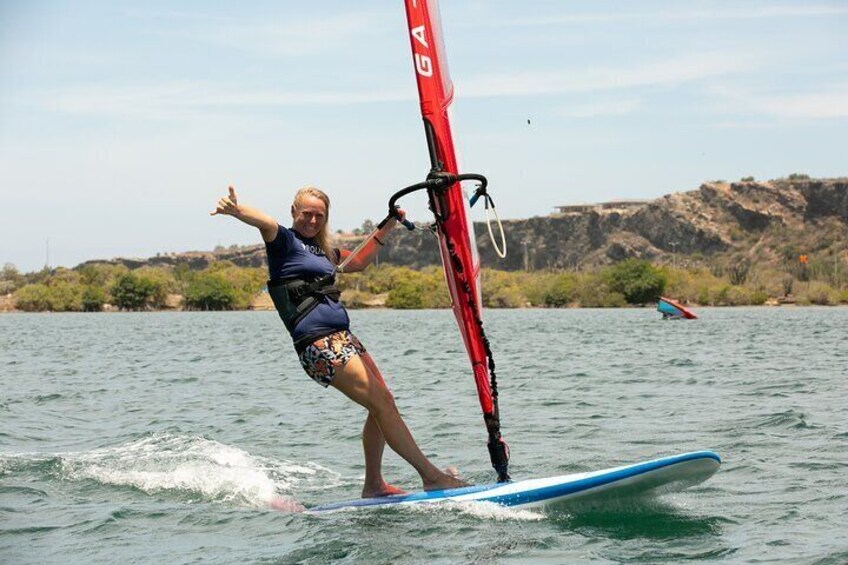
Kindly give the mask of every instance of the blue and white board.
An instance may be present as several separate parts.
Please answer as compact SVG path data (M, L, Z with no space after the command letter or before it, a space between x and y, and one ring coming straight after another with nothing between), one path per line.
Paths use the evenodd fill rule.
M422 492L384 497L359 499L327 504L311 508L306 512L317 513L349 508L428 503L444 501L469 502L489 502L505 506L525 508L546 507L589 499L595 502L646 496L656 496L670 492L675 492L704 481L718 470L722 459L712 451L697 451L604 470L553 477Z

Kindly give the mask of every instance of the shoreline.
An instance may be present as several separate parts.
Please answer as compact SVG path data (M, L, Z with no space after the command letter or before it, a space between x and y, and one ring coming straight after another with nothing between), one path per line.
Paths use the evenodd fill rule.
M17 315L84 314L100 314L104 315L119 314L201 313L244 312L276 312L272 309L208 310L168 309L124 310L114 308L97 311L44 311L30 312L14 309L0 309L0 315ZM688 304L687 306L698 309L719 309L750 308L765 309L826 308L830 309L843 308L848 308L848 304L836 304L832 305L783 303L782 304L740 305L723 305L705 306ZM587 307L577 306L555 307L536 306L518 307L487 307L485 310L628 310L655 309L655 305L648 304L646 305L636 305L609 307ZM442 310L451 311L450 307L440 308L408 308L368 307L364 308L346 307L350 311L417 311Z

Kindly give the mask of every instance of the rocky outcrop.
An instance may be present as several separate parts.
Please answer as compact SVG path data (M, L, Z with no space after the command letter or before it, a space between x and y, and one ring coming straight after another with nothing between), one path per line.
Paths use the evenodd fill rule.
M622 208L587 207L578 211L504 222L508 251L508 258L501 260L494 252L485 224L476 222L477 245L484 264L504 270L577 269L602 265L634 257L664 262L682 256L694 257L690 263L725 255L750 255L756 251L765 257L796 242L799 248L806 249L816 240L815 231L828 229L832 234L835 222L848 229L848 178L818 179L795 178L762 182L706 183L694 191L670 194L638 206ZM379 262L417 268L440 263L439 243L434 233L424 225L412 233L400 227L379 254ZM264 245L199 252L160 255L149 259L115 259L111 261L133 268L145 265L174 266L182 263L192 269L203 269L214 261L227 260L241 266L265 266ZM362 238L349 235L340 238L340 246L352 249Z
M485 224L475 224L478 248L485 264L506 270L553 268L579 269L610 263L632 257L663 261L679 256L695 256L705 260L726 254L736 256L788 246L797 235L801 249L809 245L809 233L824 228L826 222L838 219L848 225L848 179L784 179L766 182L704 183L698 190L667 195L638 207L606 210L599 206L569 213L504 222L509 253L505 260L498 259L493 250ZM439 263L437 240L431 233L415 232L393 237L383 252L383 259L394 264L416 267Z

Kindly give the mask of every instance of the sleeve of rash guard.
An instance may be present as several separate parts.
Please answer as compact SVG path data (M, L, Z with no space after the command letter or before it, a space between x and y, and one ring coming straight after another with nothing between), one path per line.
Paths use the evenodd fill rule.
M279 224L277 234L274 240L270 242L266 242L265 244L268 250L277 253L285 254L288 250L290 248L292 236L290 231Z

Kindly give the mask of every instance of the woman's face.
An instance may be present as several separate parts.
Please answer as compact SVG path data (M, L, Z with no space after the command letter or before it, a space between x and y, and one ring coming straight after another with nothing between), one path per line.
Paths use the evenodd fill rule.
M292 228L306 238L314 238L321 230L325 224L327 219L326 206L322 200L313 196L307 196L299 206L293 205L292 210L293 224Z

